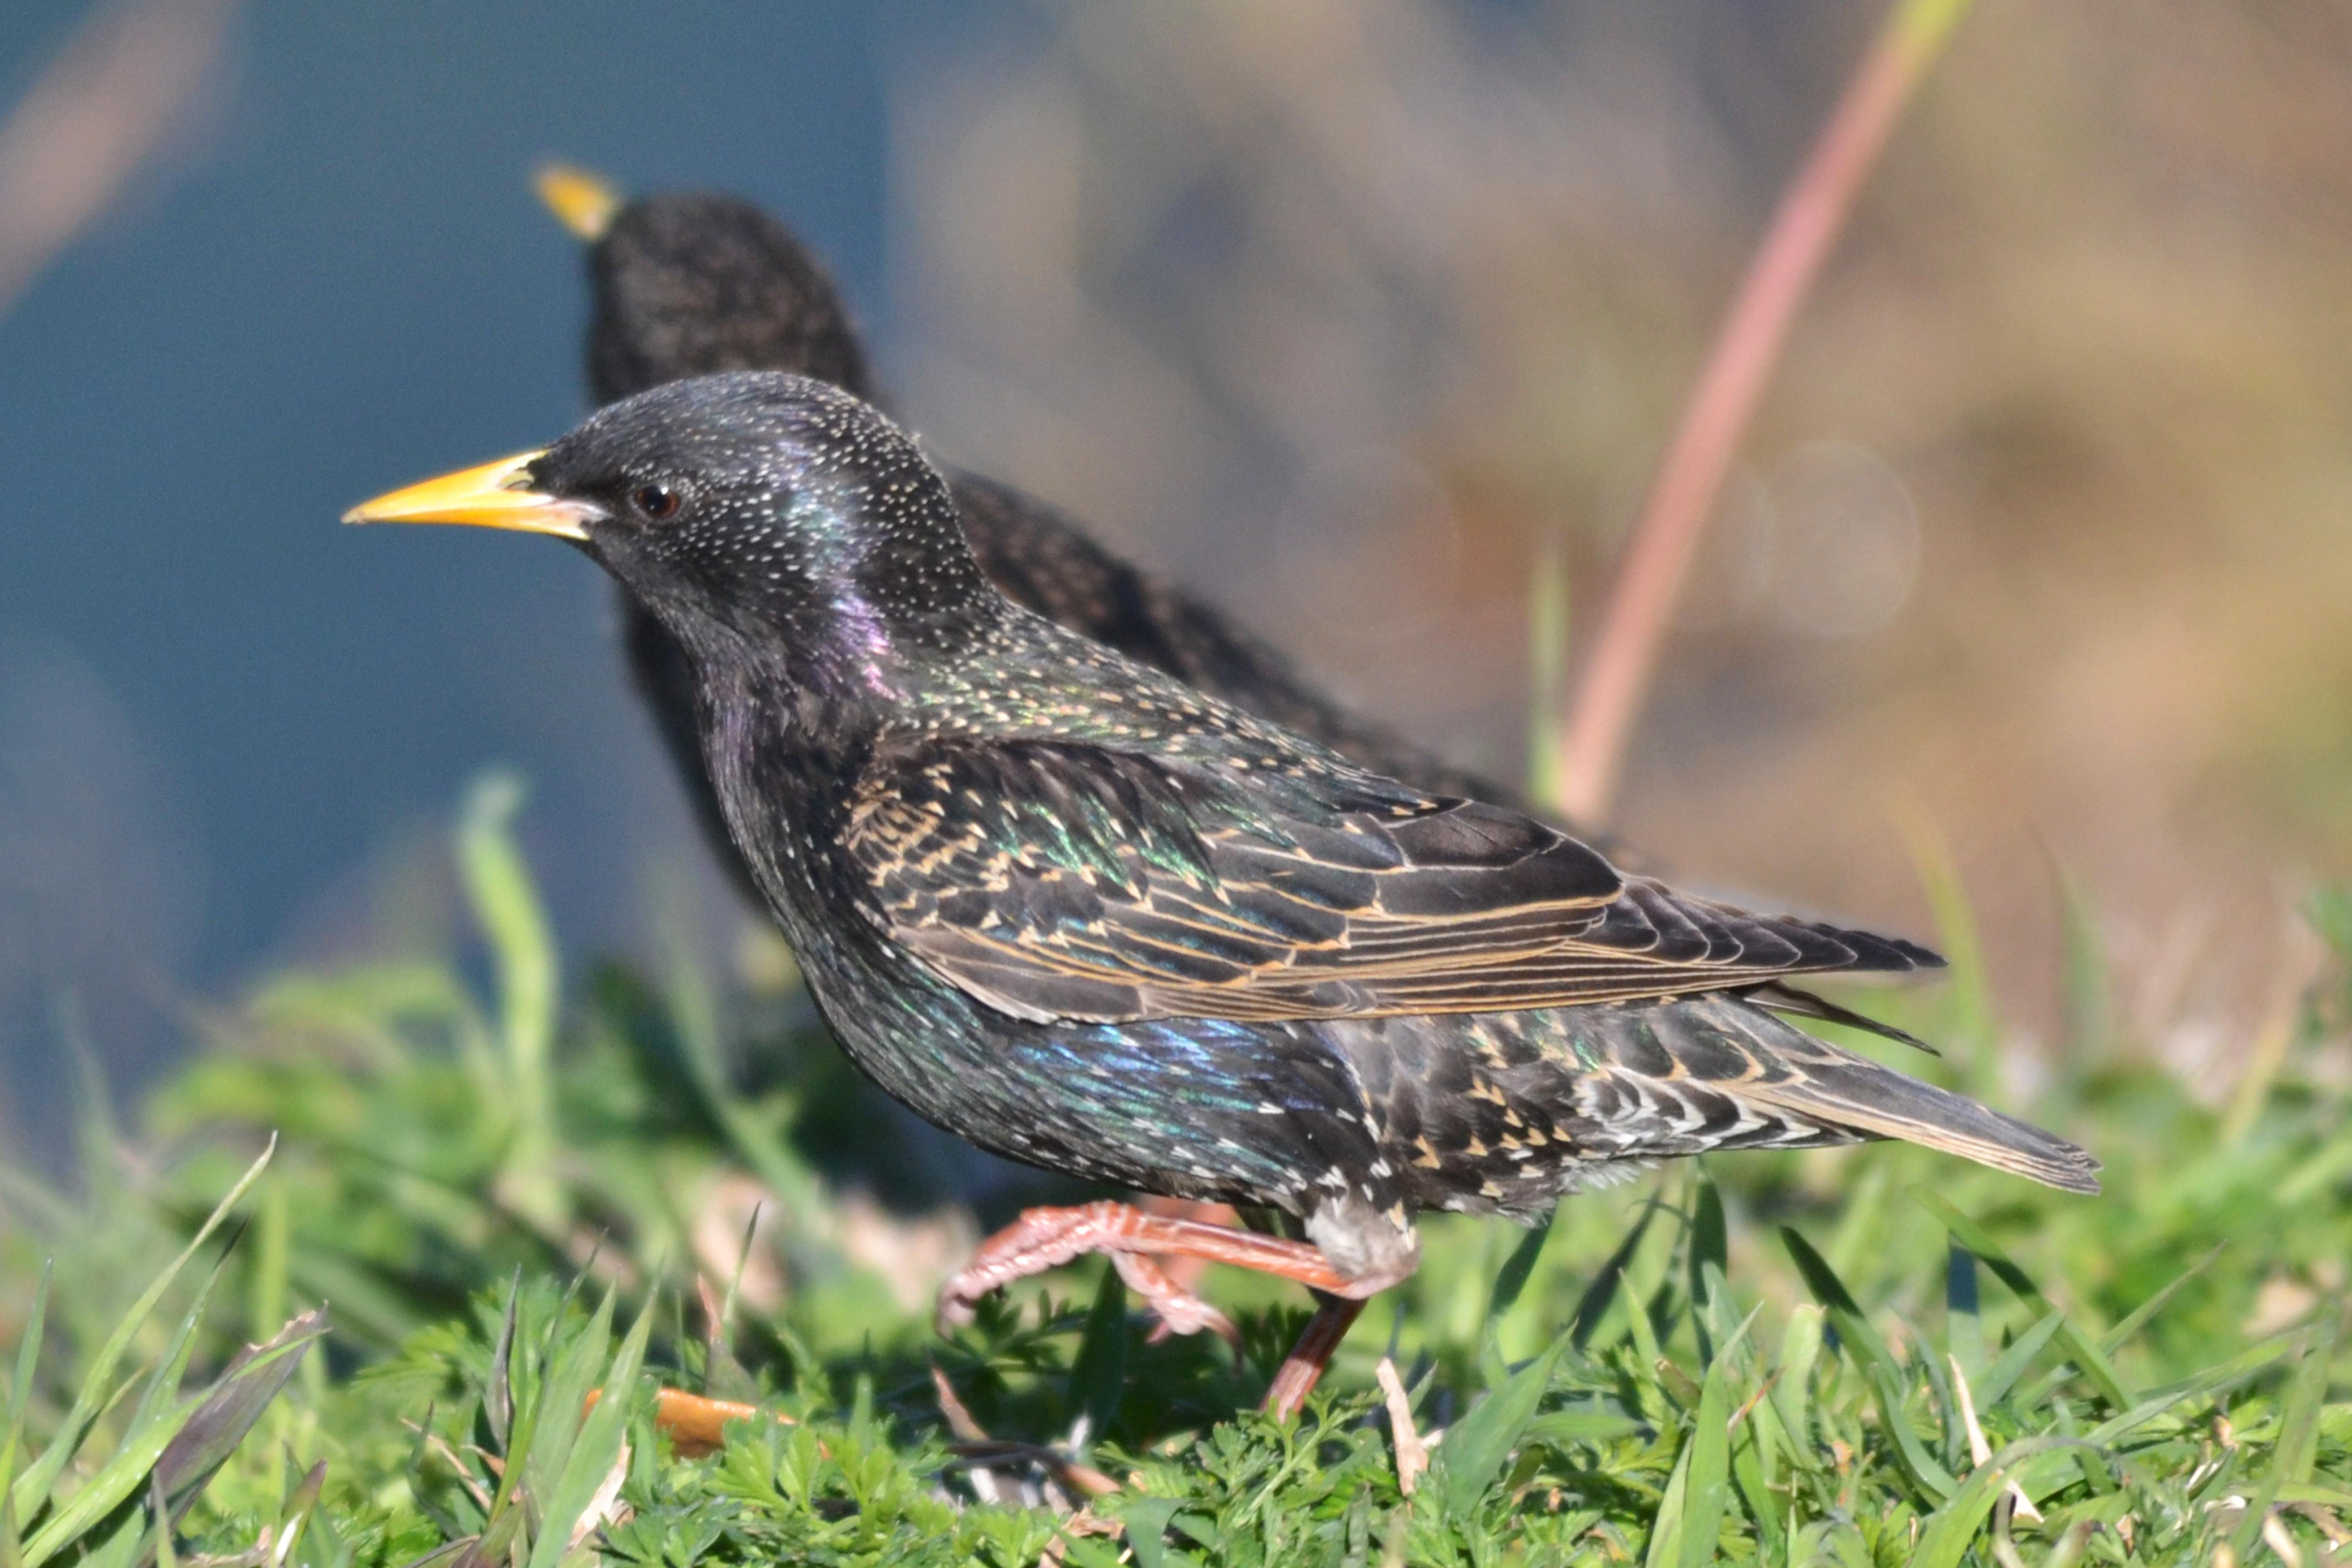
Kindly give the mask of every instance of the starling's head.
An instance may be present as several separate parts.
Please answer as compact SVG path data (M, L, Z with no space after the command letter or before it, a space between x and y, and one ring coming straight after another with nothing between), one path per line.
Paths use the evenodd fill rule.
M592 310L587 355L591 395L601 405L671 381L730 370L779 370L813 377L870 396L865 354L840 297L824 269L790 231L751 203L719 195L667 194L625 202L611 186L577 170L550 169L540 175L540 193L566 226L587 241Z
M608 406L549 447L411 487L353 509L344 521L467 523L553 534L583 546L692 647L728 638L824 664L877 659L901 645L937 646L992 616L1000 602L975 563L945 483L908 436L875 409L835 387L803 376L741 371L672 383Z

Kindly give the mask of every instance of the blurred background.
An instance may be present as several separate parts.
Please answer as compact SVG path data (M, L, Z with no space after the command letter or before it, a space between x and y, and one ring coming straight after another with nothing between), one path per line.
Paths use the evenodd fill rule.
M9 1146L46 1151L78 1029L125 1089L203 1035L210 998L288 958L447 938L445 825L467 778L506 762L532 783L524 832L568 950L635 952L651 942L649 885L688 877L715 941L738 921L619 676L604 583L586 562L522 541L334 527L341 508L391 485L547 439L579 415L580 260L528 187L539 160L577 159L635 188L729 188L771 205L829 258L870 333L897 408L942 455L1063 502L1118 547L1227 603L1354 701L1484 767L1517 775L1530 753L1530 605L1547 572L1565 580L1574 646L1755 238L1883 11L1853 0L1668 0L1639 7L1527 0L1164 0L1159 4L442 4L333 9L205 0L13 0L0 28L0 984ZM1679 877L1769 901L1924 933L1920 846L1946 846L1973 898L2001 1008L2027 1046L2057 1036L2069 899L2119 977L2118 1037L2215 1083L2300 992L2314 962L2293 911L2314 876L2352 870L2352 15L2326 0L2059 7L1982 0L1901 125L1790 341L1681 612L1612 825Z

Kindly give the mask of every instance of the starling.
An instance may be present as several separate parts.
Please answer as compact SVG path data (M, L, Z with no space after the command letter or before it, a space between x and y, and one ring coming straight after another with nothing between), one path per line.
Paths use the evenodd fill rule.
M1024 609L995 590L972 554L948 481L886 416L835 388L800 376L749 372L678 382L607 407L550 447L383 496L346 521L470 523L551 533L584 547L675 636L695 677L699 742L728 826L847 1054L884 1089L937 1124L1011 1159L1150 1193L1276 1209L1299 1222L1303 1241L1155 1215L1113 1202L1031 1212L987 1243L941 1295L944 1324L1008 1281L1101 1250L1172 1329L1229 1328L1154 1261L1186 1255L1268 1270L1328 1295L1314 1340L1279 1374L1269 1404L1293 1410L1361 1302L1417 1266L1416 1214L1433 1208L1536 1220L1565 1194L1663 1158L1900 1137L2076 1192L2095 1192L2095 1162L2075 1145L1816 1038L1786 1021L1778 985L1801 973L1912 972L1941 962L1907 942L1713 903L1621 870L1577 838L1512 810L1393 779Z
M541 195L570 230L586 241L592 312L585 353L590 395L599 405L686 377L730 370L774 370L808 375L878 402L859 337L825 269L789 229L751 203L721 195L663 194L625 202L609 184L582 171L556 166L540 175ZM1437 793L1527 807L1514 789L1456 767L1386 729L1356 716L1314 687L1283 654L1213 608L1112 554L1062 512L1003 483L952 470L946 476L962 524L985 574L1013 602L1209 693L1301 732L1370 768ZM694 679L684 651L662 623L625 589L621 600L626 659L715 851L755 904L758 886L733 849L706 771L694 716Z

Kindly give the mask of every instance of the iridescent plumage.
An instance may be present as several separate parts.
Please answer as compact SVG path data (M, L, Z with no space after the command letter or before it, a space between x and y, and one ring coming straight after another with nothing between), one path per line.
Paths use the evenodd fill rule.
M1400 1279L1418 1258L1412 1216L1432 1207L1531 1218L1565 1193L1645 1163L1717 1149L1794 1148L1900 1137L2079 1192L2095 1190L2095 1162L2073 1144L1808 1035L1775 1013L1821 1005L1779 987L1791 974L1923 969L1939 961L1909 942L1704 901L1622 872L1584 843L1515 812L1404 784L1031 614L991 587L967 545L948 484L887 418L844 393L799 377L747 373L670 385L608 408L528 465L529 486L674 635L696 678L698 734L726 824L848 1054L887 1090L938 1124L1013 1159L1160 1194L1278 1208L1298 1217L1310 1244L1203 1239L1201 1227L1095 1211L1044 1211L988 1247L947 1305L1076 1249L1105 1246L1163 1306L1192 1310L1155 1284L1146 1254L1195 1249L1358 1296Z

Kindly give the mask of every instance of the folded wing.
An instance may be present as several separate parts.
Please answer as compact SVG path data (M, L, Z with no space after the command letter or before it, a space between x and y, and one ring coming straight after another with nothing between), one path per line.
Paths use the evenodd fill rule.
M999 1009L1025 1018L1105 1021L1188 1016L1263 1020L1517 1010L1736 989L1808 972L1911 970L1941 962L1913 944L1790 918L1756 915L1623 876L1580 841L1504 808L1421 795L1385 778L1316 768L1185 762L1060 741L934 739L881 749L853 788L841 841L870 920L953 984Z

